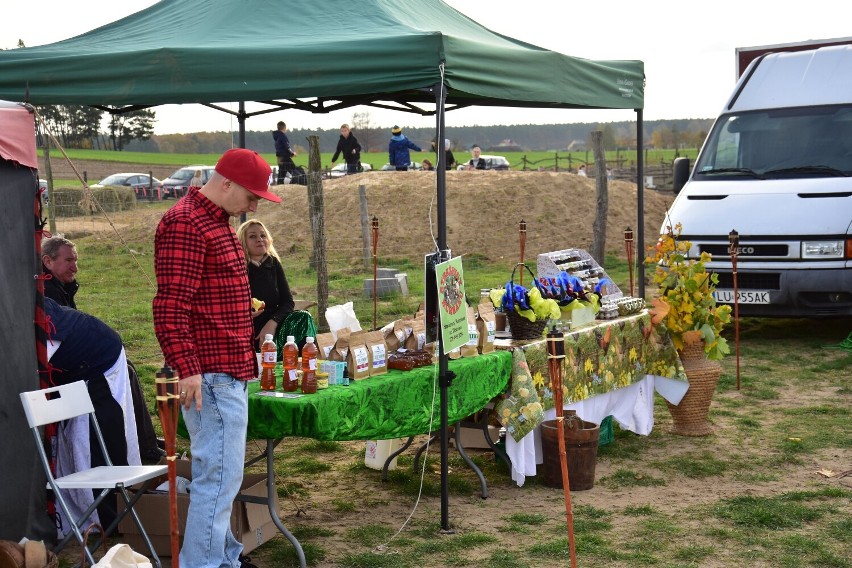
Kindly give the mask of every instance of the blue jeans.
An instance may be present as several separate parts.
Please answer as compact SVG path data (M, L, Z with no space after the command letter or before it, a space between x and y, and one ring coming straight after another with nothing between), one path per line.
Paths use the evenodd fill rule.
M248 416L246 383L223 373L204 373L202 377L202 410L198 412L193 404L188 411L181 407L185 424L190 435L192 460L192 481L190 491L190 503L180 560L181 566L196 568L239 567L242 545L231 533L230 519L233 502L239 491L243 476Z

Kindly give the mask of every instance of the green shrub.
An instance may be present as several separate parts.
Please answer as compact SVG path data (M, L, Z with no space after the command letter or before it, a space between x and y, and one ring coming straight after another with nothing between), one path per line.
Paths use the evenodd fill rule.
M54 208L55 217L71 217L96 213L98 209L95 203L88 204L84 203L84 190L80 188L72 188L65 187L54 189L50 197L51 204ZM90 189L92 196L106 212L130 210L136 208L136 199L133 188L117 186L107 186L99 188Z

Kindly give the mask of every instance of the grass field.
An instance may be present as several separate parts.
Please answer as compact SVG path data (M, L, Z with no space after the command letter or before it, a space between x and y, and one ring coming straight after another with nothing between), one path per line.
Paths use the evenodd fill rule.
M120 152L101 150L80 150L70 149L65 151L71 160L92 160L138 164L144 172L146 166L161 165L173 165L176 169L183 166L200 164L215 165L220 154L169 154L134 152ZM575 170L581 163L594 163L592 152L536 151L534 152L509 152L503 153L511 165L511 169L553 169L557 167L561 170L571 169ZM664 150L646 150L644 156L647 164L665 163L670 164L676 156L684 156L694 160L697 154L696 149L688 149L677 152L671 148ZM613 167L628 167L636 162L636 151L606 151L607 162ZM387 153L362 153L361 158L362 163L369 163L376 171L387 163ZM54 180L57 186L73 187L80 184L76 179ZM307 153L301 153L293 161L307 169L308 161ZM321 153L321 162L324 167L330 167L333 153ZM459 150L454 153L457 161L467 161L470 157L467 152ZM424 157L434 157L428 152L412 152L412 160L418 161ZM275 166L277 160L272 152L262 154L270 164ZM51 155L52 160L59 159L55 150Z

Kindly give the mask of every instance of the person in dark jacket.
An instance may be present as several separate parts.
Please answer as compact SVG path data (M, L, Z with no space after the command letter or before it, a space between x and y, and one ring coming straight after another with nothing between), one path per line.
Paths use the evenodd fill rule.
M444 139L444 152L445 156L443 164L445 170L452 170L456 165L456 161L453 153L451 149L451 143L449 139ZM433 150L437 155L439 152L436 141L433 141L431 144Z
M351 132L348 124L343 124L340 128L341 133L336 150L332 158L332 168L339 157L342 154L347 165L347 174L352 174L357 173L361 170L360 157L361 147L357 139Z
M475 144L471 149L472 159L468 161L464 168L467 170L486 170L486 163L485 159L481 157L481 148Z
M410 154L409 150L422 151L419 147L404 136L400 127L395 125L392 129L392 136L389 143L389 163L398 171L407 171L411 162Z
M52 299L60 305L77 309L74 297L80 287L76 279L78 257L75 244L60 234L44 239L41 244L42 254L42 262L44 273L51 276L44 280L44 295Z
M265 335L270 333L274 336L279 324L294 310L294 301L278 255L273 245L273 240L264 224L256 219L250 219L241 225L237 232L246 260L251 296L265 303L263 308L252 313L256 347L262 342Z
M287 173L292 174L296 166L292 159L298 154L291 149L290 143L286 134L287 128L285 122L279 121L277 124L277 130L272 133L275 145L275 151L278 165L277 184L283 184Z

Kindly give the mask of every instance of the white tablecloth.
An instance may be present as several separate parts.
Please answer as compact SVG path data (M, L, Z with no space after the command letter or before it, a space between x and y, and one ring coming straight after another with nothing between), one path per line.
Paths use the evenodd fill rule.
M653 414L654 406L653 394L655 390L668 401L678 405L690 386L685 382L647 374L644 379L629 386L602 394L563 407L574 410L581 419L598 424L607 416L612 415L614 419L621 427L641 435L647 435L652 431L654 420ZM523 486L526 476L535 476L537 465L543 463L543 458L540 431L540 426L517 443L511 436L506 436L506 450L512 464L512 478L519 486ZM545 420L555 419L555 408L545 412Z

